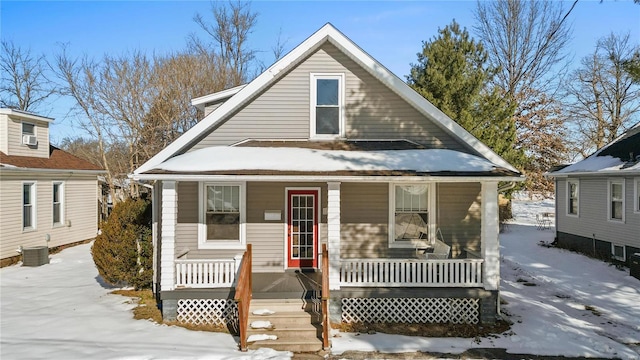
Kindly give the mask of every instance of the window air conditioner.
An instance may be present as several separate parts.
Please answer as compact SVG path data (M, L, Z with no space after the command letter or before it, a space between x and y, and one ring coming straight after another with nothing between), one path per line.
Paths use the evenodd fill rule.
M26 145L33 146L37 145L37 137L34 135L23 135L22 142Z

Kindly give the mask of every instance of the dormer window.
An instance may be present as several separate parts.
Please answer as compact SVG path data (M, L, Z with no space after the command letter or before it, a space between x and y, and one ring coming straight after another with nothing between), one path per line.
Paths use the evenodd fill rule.
M311 137L315 139L332 139L339 138L344 136L343 104L344 90L344 74L311 74Z
M32 146L37 144L37 140L35 132L35 125L31 123L22 122L22 144Z

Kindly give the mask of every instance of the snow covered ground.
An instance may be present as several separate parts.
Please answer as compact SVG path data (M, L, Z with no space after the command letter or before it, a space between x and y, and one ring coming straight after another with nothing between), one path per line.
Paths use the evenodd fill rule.
M472 339L450 338L427 338L380 334L360 335L342 333L333 339L333 354L339 354L348 350L392 352L424 351L457 354L471 348L504 348L510 353L640 359L640 281L608 264L563 250L538 246L539 241L553 241L554 229L536 230L534 214L553 210L553 202L519 200L514 205L515 220L501 236L502 264L502 280L501 293L505 303L502 309L514 323L510 331L497 337L482 338L478 343ZM193 331L133 319L129 310L133 307L126 298L110 294L111 288L102 284L89 254L90 245L81 245L51 256L51 264L34 268L15 266L0 269L0 359L117 359L136 360L171 359L289 359L293 354L264 349L242 353L237 351L236 339L226 334Z

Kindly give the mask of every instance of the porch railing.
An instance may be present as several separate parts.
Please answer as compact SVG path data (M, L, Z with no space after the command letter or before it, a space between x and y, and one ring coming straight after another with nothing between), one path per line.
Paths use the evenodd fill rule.
M247 351L248 327L248 322L250 306L250 302L252 297L252 245L248 244L245 252L242 258L234 299L237 305L239 322L240 350L243 351Z
M327 244L322 244L322 262L321 266L322 278L322 291L321 295L322 315L322 335L323 349L330 349L329 332L330 325L329 316L328 302L330 297L329 288L329 264L328 251Z
M236 273L236 262L232 259L200 259L198 260L176 260L176 287L203 288L231 287L235 281Z
M340 286L351 286L372 287L376 286L395 287L481 287L483 283L483 259L454 259L430 260L382 259L342 259L340 269Z

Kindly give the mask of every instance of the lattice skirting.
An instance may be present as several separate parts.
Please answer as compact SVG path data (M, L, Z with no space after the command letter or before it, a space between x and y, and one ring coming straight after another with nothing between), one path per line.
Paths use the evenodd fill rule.
M224 327L228 327L233 330L238 328L238 312L236 304L234 300L226 299L179 299L177 305L177 321L184 323L188 323L196 325L211 325Z
M342 321L348 323L434 323L477 324L479 320L479 300L470 298L342 298Z

